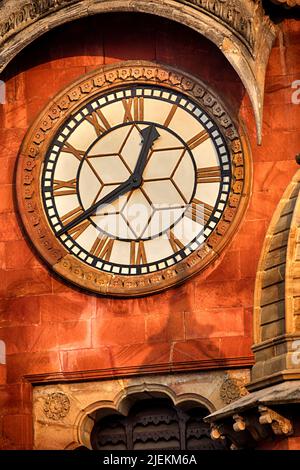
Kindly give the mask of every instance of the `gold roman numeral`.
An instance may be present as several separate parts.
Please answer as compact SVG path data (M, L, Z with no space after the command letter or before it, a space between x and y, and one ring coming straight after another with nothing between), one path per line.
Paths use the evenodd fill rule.
M144 98L142 97L135 97L133 98L127 99L123 99L122 101L124 109L124 117L123 121L124 123L130 121L143 121L144 119Z
M216 166L214 167L208 167L200 169L197 170L197 183L210 183L221 182L221 171L220 167Z
M79 206L65 214L61 219L62 223L65 225L69 224L71 222L76 218L83 213L83 211L81 207Z
M90 221L89 220L85 220L76 226L67 231L69 235L72 235L72 238L76 240L90 225Z
M185 216L186 216L195 222L202 224L203 224L203 222L206 224L211 216L214 209L214 207L199 200L195 198L194 198L190 204L186 212L185 211Z
M62 152L69 153L73 155L80 161L81 161L83 157L85 152L74 148L70 143L66 142L63 147L62 150Z
M92 124L96 132L97 136L101 135L106 131L110 129L110 125L101 110L97 110L93 112L91 112L93 113L85 118Z
M76 179L71 179L73 180L66 181L58 180L54 180L53 185L53 194L55 197L59 196L72 195L76 194ZM66 188L66 189L61 191L62 188Z
M109 261L110 259L114 243L114 240L103 234L99 234L92 247L90 251L90 253L96 257L100 258L104 260Z
M171 109L164 123L164 126L167 127L168 127L172 120L178 108L178 107L175 103L171 108Z
M204 142L209 138L209 135L207 131L205 130L202 131L190 139L187 143L187 144L191 150L192 150L197 147Z
M143 241L139 241L139 242L132 241L131 243L130 250L130 262L133 266L134 265L146 264L147 262L144 243Z
M168 233L169 241L174 253L175 253L180 250L184 248L184 246L175 236L172 230L171 229Z

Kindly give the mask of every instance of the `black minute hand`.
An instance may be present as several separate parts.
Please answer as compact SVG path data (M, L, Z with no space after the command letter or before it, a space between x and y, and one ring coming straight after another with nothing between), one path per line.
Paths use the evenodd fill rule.
M105 196L99 201L93 205L61 229L56 235L60 236L64 234L71 229L83 221L90 216L96 211L99 206L103 205L107 205L111 203L116 199L133 189L134 185L132 177L131 177L111 192Z
M132 176L111 192L105 196L103 198L66 225L61 230L57 232L57 236L60 236L64 234L74 227L81 223L95 212L99 206L107 205L133 189L137 188L140 186L144 169L146 165L148 153L153 143L159 136L159 135L154 125L151 125L141 131L143 139L143 144Z

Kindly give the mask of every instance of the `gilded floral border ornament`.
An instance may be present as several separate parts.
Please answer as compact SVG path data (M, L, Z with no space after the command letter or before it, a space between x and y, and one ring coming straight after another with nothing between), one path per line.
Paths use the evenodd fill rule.
M276 29L264 12L261 0L163 0L150 0L136 0L132 2L125 0L44 0L40 1L32 0L3 0L1 7L0 36L0 73L9 62L26 46L44 33L59 25L85 16L108 12L132 11L151 14L164 17L183 24L195 30L209 39L218 47L239 75L250 97L256 120L258 141L261 142L265 72L271 48L276 35Z

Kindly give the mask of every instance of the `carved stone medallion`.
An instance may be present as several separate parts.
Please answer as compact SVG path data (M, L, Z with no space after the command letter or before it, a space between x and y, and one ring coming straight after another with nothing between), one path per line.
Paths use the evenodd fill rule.
M57 392L49 394L45 400L44 407L43 409L45 414L49 419L57 421L63 419L68 415L70 408L70 401L67 395L61 392Z
M242 379L233 377L229 377L224 380L220 389L220 397L225 404L229 404L238 399L248 394L248 392L246 388L245 387L245 381Z

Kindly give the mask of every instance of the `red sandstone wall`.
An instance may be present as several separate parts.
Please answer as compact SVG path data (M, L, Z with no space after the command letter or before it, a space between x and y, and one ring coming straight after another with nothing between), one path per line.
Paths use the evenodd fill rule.
M251 364L253 294L256 269L264 235L273 212L285 188L296 170L295 155L299 151L300 107L291 104L291 82L300 78L300 24L291 20L283 25L283 33L274 47L267 73L263 146L256 146L254 121L249 101L237 76L217 49L205 39L182 27L159 19L123 16L93 18L60 28L25 50L8 68L3 77L7 86L7 103L0 107L0 265L0 336L7 344L7 389L0 387L0 402L5 403L0 414L5 415L0 428L4 426L7 437L19 447L30 447L30 386L21 383L23 375L113 368L120 373L144 372L148 366L173 363L173 367L184 368L184 363L199 361L198 368ZM52 275L31 249L19 223L15 208L13 176L18 149L26 130L41 109L54 94L86 72L105 64L135 58L167 63L197 75L219 93L229 105L245 119L252 146L254 169L253 193L248 210L239 230L216 267L179 287L154 296L139 299L123 300L96 297L77 291ZM15 420L23 424L20 432L16 431Z

